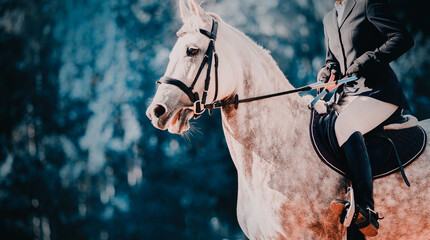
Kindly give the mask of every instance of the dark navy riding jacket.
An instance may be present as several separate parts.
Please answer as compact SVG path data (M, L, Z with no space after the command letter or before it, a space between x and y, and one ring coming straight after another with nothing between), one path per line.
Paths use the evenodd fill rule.
M345 87L350 95L366 95L398 106L404 109L410 109L396 76L389 63L396 59L411 48L414 44L411 34L401 25L393 13L390 9L386 0L346 0L345 7L340 26L338 25L337 14L335 9L326 14L323 21L324 25L326 49L326 63L335 62L339 64L342 75L345 75L347 69L355 61L359 64L363 74L362 77L355 86Z

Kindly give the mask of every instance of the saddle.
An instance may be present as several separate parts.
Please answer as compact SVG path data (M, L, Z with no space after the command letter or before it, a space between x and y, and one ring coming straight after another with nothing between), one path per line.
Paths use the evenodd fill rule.
M403 120L399 111L375 129L364 135L366 145L370 159L373 177L375 179L384 177L396 172L400 171L407 185L410 185L403 170L421 155L425 148L427 140L426 134L423 128L418 125L412 127L396 130L388 130L384 129L384 125L395 123ZM310 130L311 142L317 154L322 162L338 173L347 178L349 174L349 170L345 162L344 157L337 143L334 131L334 125L337 116L334 110L326 114L320 115L313 109L311 113Z

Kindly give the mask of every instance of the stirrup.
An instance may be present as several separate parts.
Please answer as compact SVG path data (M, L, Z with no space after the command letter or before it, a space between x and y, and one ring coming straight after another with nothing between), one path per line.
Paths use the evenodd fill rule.
M339 216L340 216L340 220L341 222L345 227L349 227L354 219L355 215L356 208L354 196L354 192L352 187L348 187L347 191L345 195L345 200L337 199L333 200L330 204L330 207L333 213Z
M349 227L353 221L356 209L354 194L353 188L352 187L348 187L346 195L346 198L347 200L350 204L349 208L348 208L344 219L343 224L345 227Z

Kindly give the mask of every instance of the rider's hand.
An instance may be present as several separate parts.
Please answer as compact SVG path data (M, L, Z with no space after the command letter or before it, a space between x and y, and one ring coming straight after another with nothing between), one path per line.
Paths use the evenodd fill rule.
M357 62L353 62L353 64L347 69L346 74L349 77L354 76L361 77L362 75L362 70L361 65Z
M325 83L326 82L329 80L331 73L331 72L325 65L319 72L317 76L317 81L320 81Z
M332 73L336 75L337 77L337 75L340 71L338 64L333 62L328 63L322 67L317 76L317 81L327 82L329 79Z

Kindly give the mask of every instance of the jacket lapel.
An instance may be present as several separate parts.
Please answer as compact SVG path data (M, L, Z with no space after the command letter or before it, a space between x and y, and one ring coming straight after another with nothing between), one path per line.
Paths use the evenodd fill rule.
M346 0L346 3L344 12L342 18L341 23L339 27L340 28L342 27L346 19L350 14L356 3L356 1L354 0Z
M327 17L326 22L324 22L325 27L326 27L328 42L328 47L334 56L338 61L340 65L342 72L344 72L343 57L340 47L336 47L342 45L341 41L340 30L339 25L338 27L337 14L336 9L331 9L333 10L327 14L329 14Z
M330 42L332 42L336 44L340 44L339 28L337 20L337 14L335 9L333 9L329 14L328 18L326 19L329 20L325 23L326 25L327 34Z
M330 23L331 27L335 28L333 29L337 29L339 28L337 18L337 13L336 9L333 9L330 14L331 14L330 19Z

